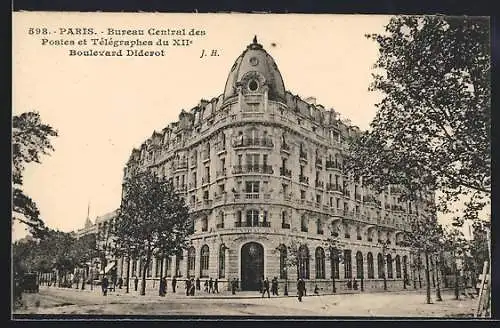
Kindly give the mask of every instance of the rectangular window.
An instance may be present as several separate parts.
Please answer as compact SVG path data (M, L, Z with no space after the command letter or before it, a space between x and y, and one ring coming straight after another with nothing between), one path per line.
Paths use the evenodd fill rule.
M321 204L321 195L316 195L316 202L317 204Z
M147 277L151 277L152 275L152 271L153 261L154 260L150 259L147 270L146 275L147 273Z
M167 257L165 270L165 274L167 277L171 277L171 267L172 261L171 257Z
M301 192L301 198L303 201L306 197L306 192L303 190L299 191Z
M245 185L245 189L247 193L258 193L259 191L259 181L247 181Z
M157 258L156 257L155 273L155 277L160 277L161 275L160 268L161 270L161 260L163 259Z

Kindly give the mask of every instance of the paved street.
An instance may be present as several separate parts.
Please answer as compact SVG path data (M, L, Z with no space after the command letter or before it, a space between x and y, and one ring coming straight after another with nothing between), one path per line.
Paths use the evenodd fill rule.
M96 291L42 287L39 294L26 294L22 296L27 307L16 312L20 314L69 314L76 315L83 314L104 315L108 314L121 315L190 315L214 316L227 315L246 316L261 315L284 316L362 316L371 317L375 316L432 317L471 317L478 299L462 298L455 301L452 291L443 292L443 302L435 302L429 305L425 303L425 290L416 291L336 295L306 296L300 304L296 297L290 297L260 298L258 294L252 292L238 293L235 298L231 294L211 295L202 294L194 297L188 297L180 293L174 294L170 293L165 297L160 297L151 290L147 296L139 296L136 291L126 295L124 290L115 292L105 297L101 295Z

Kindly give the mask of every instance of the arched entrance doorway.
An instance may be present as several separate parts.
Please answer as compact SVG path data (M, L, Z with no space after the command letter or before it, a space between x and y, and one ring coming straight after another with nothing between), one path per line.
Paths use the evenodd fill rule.
M249 242L242 247L241 252L241 286L242 290L250 290L255 291L259 290L259 281L264 275L264 251L263 246L255 242Z

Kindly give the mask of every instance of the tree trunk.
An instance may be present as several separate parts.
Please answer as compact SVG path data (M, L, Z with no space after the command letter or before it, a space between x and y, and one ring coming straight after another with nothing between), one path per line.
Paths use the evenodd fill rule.
M81 290L85 290L85 284L86 276L86 272L85 267L82 274L82 283Z
M140 295L144 296L145 295L146 281L146 272L149 265L149 259L150 258L146 257L146 260L143 267L142 278L142 282L141 286Z
M455 280L454 285L455 299L458 300L459 298L459 283L458 278L459 280L458 270L455 257L454 258L454 262L455 260L454 267L454 272Z
M426 300L427 304L432 304L431 299L431 291L430 280L429 255L427 250L425 250L425 259L426 263L425 268L426 290Z
M163 264L164 260L162 256L160 263L161 261L160 266L160 275L159 292L159 296L162 296L162 287L163 271ZM166 289L166 286L163 287Z
M127 267L126 284L126 293L129 293L129 289L130 275L130 255L128 255L127 258Z
M440 262L438 258L437 257L435 261L436 271L436 301L442 301L440 286Z

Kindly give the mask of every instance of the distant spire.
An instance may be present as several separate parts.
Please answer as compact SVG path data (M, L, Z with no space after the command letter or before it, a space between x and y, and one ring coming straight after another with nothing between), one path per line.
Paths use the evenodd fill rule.
M85 223L85 228L86 228L92 225L92 223L90 219L90 201L88 204L88 208L87 217Z
M257 41L257 36L255 35L253 39L253 43L255 44L259 43Z

